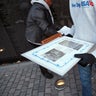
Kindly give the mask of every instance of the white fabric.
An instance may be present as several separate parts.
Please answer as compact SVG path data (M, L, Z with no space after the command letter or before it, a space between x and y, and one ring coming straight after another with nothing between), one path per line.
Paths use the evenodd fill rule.
M49 12L50 13L53 24L54 24L54 19L51 11L47 3L43 0L31 0L31 4L35 3L36 2L37 2L45 6Z
M95 40L96 36L96 0L68 0L70 1L69 5L70 3L69 7L70 5L70 11L71 15L74 25L72 27L71 32L73 32L68 34L74 34L74 38L76 38L91 42L96 44L96 38ZM92 7L92 3L94 4ZM85 37L86 35L86 39ZM66 32L65 33L66 35Z
M74 38L76 38L91 42L96 44L96 0L95 0L91 0L92 1L93 1L94 5L92 7L92 3L91 3L90 4L90 0L75 0L70 0L70 9L71 15L74 25L75 29L74 34Z
M70 4L69 2L70 6L70 11L72 19L74 24L68 34L72 34L71 35L73 34L73 38L75 38L90 42L95 44L96 46L96 0L69 0ZM92 53L96 58L96 47L95 49ZM69 33L71 32L73 33ZM66 31L65 33L66 34Z
M96 0L68 0L70 1L69 5L70 3L70 11L71 15L74 25L74 30L75 28L74 32L74 36L72 37L83 40L96 44ZM92 52L96 57L96 51L95 51L93 52Z

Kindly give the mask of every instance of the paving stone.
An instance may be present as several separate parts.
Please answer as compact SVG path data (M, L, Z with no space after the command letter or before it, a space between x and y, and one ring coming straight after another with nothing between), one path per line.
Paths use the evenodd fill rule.
M8 96L14 96L14 94L13 93L9 93Z
M32 94L26 94L26 96L32 96Z
M16 89L15 88L11 88L13 89L10 89L9 94L13 94L14 93Z
M33 83L29 83L28 88L32 88L34 84Z
M69 91L70 93L70 88L68 87L67 86L64 90L64 92L68 93Z
M32 96L38 96L38 90L33 90Z
M52 79L46 79L41 73L38 65L34 64L35 63L28 61L30 62L22 62L19 64L11 64L4 66L0 66L0 96L83 96L81 95L82 93L81 89L81 84L78 72L78 70L77 66L76 66L69 71L66 75L62 77L62 79L64 79L65 83L64 89L59 91L60 90L56 90L54 84L56 81L56 80L61 78L61 77L61 76L56 75L58 74L53 73L51 74L54 74L54 78ZM96 96L96 78L94 76L96 75L92 74L94 75L92 79L93 89L93 96ZM92 72L96 73L95 71Z
M26 96L26 93L25 92L21 92L19 96Z
M46 88L45 91L45 93L51 93L51 88Z
M65 93L64 96L75 96L70 93ZM78 96L78 95L77 94L77 96Z
M20 90L16 90L14 94L14 96L19 96L21 91Z
M39 91L38 96L44 96L44 92L40 92Z
M64 90L60 91L59 90L58 96L63 96L64 94Z
M31 89L27 89L27 95L30 94L32 94L32 89L30 88Z
M44 92L45 91L45 87L43 86L39 86L38 92L39 91L40 92Z
M49 93L45 93L45 96L53 96ZM54 96L56 96L55 94Z
M7 91L6 93L0 94L0 96L8 96L8 95Z
M19 90L21 89L23 85L21 85L19 84L16 89Z

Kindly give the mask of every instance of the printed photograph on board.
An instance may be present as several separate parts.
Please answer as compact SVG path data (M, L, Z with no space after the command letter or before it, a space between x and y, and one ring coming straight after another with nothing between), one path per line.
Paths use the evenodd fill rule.
M52 49L42 55L43 56L48 59L54 61L54 62L59 59L66 54L62 53L64 52L58 50L54 48L55 49Z
M79 50L83 45L82 44L78 44L78 43L71 41L65 40L61 42L58 44L62 44L60 45L65 46L71 48L75 50Z

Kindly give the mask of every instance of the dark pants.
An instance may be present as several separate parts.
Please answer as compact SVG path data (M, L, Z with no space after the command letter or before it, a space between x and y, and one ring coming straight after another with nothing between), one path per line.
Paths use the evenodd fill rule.
M39 65L39 67L41 71L41 72L43 75L44 76L49 73L47 69ZM33 44L34 48L36 48L40 46L41 45L37 45Z

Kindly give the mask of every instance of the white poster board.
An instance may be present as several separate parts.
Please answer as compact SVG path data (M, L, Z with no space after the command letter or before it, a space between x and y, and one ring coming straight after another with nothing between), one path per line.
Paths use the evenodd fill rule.
M93 44L88 42L83 41L68 37L64 36L62 37L56 38L56 39L46 44L34 49L29 51L22 54L21 55L30 60L52 71L61 76L64 76L75 64L76 66L76 64L80 59L74 57L74 54L79 53L84 53L88 52L91 47L92 49Z

